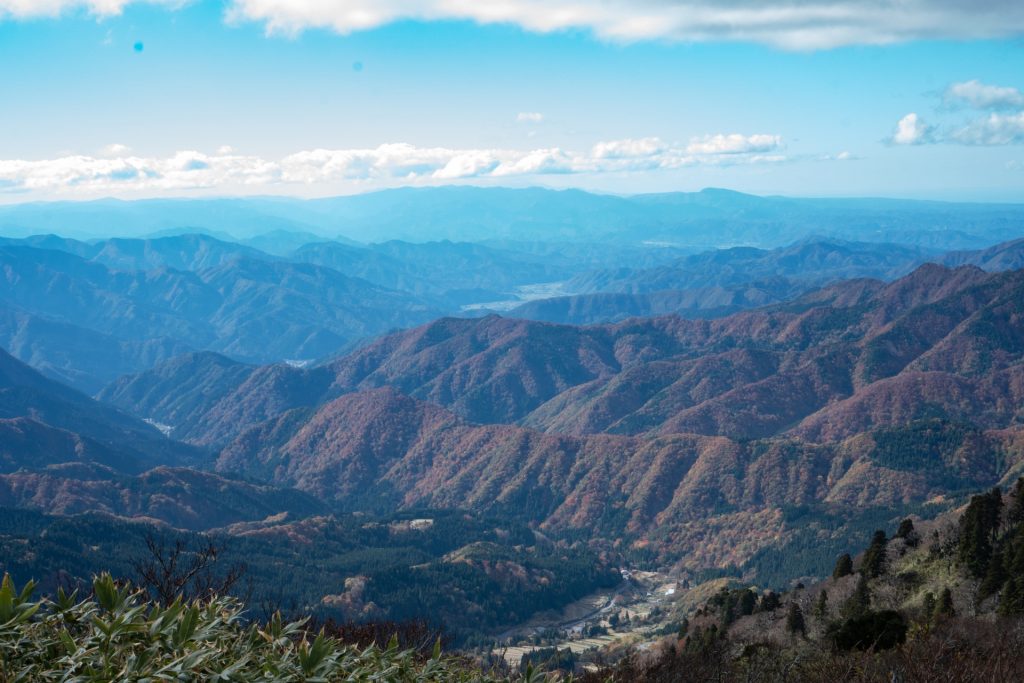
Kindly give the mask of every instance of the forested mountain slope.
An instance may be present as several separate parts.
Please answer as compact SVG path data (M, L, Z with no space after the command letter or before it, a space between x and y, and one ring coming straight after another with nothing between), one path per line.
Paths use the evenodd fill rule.
M875 426L933 416L970 421L989 429L1019 424L1021 360L1024 356L1024 333L1021 329L1024 272L990 274L970 266L953 270L928 264L891 284L868 280L845 281L781 305L704 321L667 317L629 320L613 325L577 327L499 318L444 319L381 339L326 365L304 370L277 366L223 371L224 361L198 356L183 378L173 371L180 361L116 382L102 395L122 407L175 426L182 438L204 443L221 443L249 425L291 408L318 405L344 394L384 386L448 408L474 423L518 423L554 433L693 433L740 438L759 438L790 433L815 441L835 439Z

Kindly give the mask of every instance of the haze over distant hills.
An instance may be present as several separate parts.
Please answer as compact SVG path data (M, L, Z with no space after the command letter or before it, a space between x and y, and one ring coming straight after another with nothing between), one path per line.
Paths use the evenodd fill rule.
M510 240L558 242L610 242L627 245L653 241L703 249L737 245L780 247L814 233L847 240L902 243L948 250L978 248L1017 237L1024 205L950 203L884 199L808 199L754 196L726 190L623 196L593 194L578 190L514 189L454 186L387 190L358 195L307 200L268 198L61 202L0 206L0 233L15 236L52 233L74 238L143 237L159 233L203 232L246 240L279 231L349 239L364 243L400 240L420 242L442 240L465 241ZM276 251L265 238L258 245Z

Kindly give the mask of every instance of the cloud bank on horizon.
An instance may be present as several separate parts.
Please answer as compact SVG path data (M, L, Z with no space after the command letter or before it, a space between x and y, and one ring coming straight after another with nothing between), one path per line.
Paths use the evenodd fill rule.
M574 153L556 147L527 150L425 148L403 143L386 144L370 149L318 149L296 152L276 161L240 154L226 147L213 154L185 150L167 158L149 158L133 155L125 145L110 144L96 156L75 155L45 160L0 160L0 191L17 192L64 190L73 194L135 190L173 190L235 186L323 185L395 180L424 184L482 178L504 178L533 175L564 174L595 174L690 167L703 165L766 164L786 161L780 136L763 134L751 135L730 134L699 137L684 145L669 145L656 138L600 142L586 153Z
M262 22L268 32L292 34L314 28L331 30L344 35L405 20L428 21L459 20L487 24L503 23L517 25L528 31L545 33L566 30L587 30L607 40L740 41L762 43L789 50L818 50L850 45L875 45L925 39L978 39L1007 37L1024 33L1024 3L1014 0L760 0L228 0L226 14L228 20ZM99 16L118 14L131 4L185 5L189 0L0 0L0 13L19 18L56 15L70 9L84 9Z

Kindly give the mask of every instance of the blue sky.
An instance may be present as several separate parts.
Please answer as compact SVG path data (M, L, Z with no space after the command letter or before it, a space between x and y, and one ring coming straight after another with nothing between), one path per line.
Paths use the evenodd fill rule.
M232 0L177 2L117 0L0 0L0 202L118 197L260 194L322 196L404 185L460 183L573 187L624 193L727 187L745 191L806 196L885 196L1024 201L1024 2L942 0L843 4L835 0L803 1L601 0Z

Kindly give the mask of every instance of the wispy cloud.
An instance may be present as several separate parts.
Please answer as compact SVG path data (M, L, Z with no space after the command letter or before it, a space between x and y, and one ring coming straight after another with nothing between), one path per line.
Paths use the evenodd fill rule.
M103 147L100 151L100 155L104 157L120 157L129 155L131 152L131 148L126 145L118 143L113 143Z
M656 138L631 139L599 142L586 152L575 152L555 147L524 150L500 149L458 149L394 143L366 149L316 149L297 152L275 160L239 154L225 146L216 155L186 150L164 158L136 156L126 152L123 156L69 156L46 160L0 160L0 185L7 191L38 191L92 194L123 191L205 189L242 186L267 187L296 184L328 186L348 182L397 181L414 184L481 178L502 178L533 175L626 173L704 165L717 166L786 162L779 135L730 135L701 136L681 145L670 145Z
M520 112L517 116L517 122L524 123L532 123L534 124L543 122L544 118L543 114L538 112Z
M512 24L537 33L581 28L605 39L620 41L658 40L755 42L795 50L824 49L847 45L882 44L934 38L974 39L1013 36L1024 32L1024 4L1016 0L861 0L855 3L848 0L230 0L226 10L229 21L252 21L264 24L269 33L293 34L315 27L346 34L405 20L465 20L485 24ZM101 17L118 13L130 4L147 3L173 6L187 4L184 0L0 0L0 16L29 17L56 15L68 9L84 9Z
M945 90L944 101L950 105L961 105L965 104L976 109L1024 109L1024 93L1013 87L997 86L985 84L976 79L952 84Z
M988 117L976 120L963 127L953 131L949 136L952 141L970 145L1001 145L1024 144L1024 111L1013 114L1002 114L992 113Z
M767 135L763 134L747 136L737 134L725 135L720 134L706 136L702 138L693 140L687 147L687 151L692 154L728 155L733 154L762 153L774 151L781 146L781 137L776 135Z

